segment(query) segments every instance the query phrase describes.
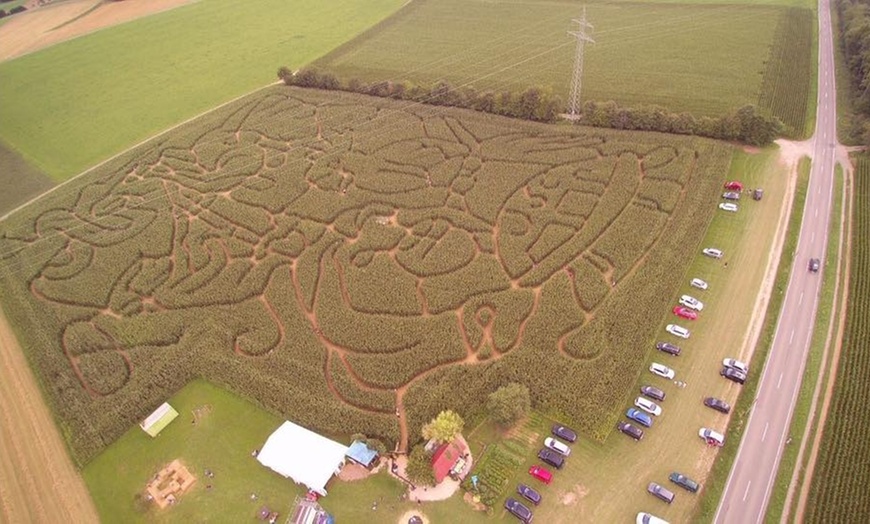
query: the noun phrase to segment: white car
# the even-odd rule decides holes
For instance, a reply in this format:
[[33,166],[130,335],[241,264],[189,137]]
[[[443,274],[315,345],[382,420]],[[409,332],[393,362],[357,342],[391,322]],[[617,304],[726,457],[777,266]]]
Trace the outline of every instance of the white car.
[[693,278],[690,283],[691,286],[701,290],[707,290],[708,288],[708,283],[705,281],[699,278]]
[[666,331],[673,335],[687,340],[690,336],[690,331],[684,327],[674,324],[668,324],[666,327]]
[[669,524],[669,522],[655,516],[649,513],[643,512],[638,512],[636,519],[636,524]]
[[688,295],[682,295],[679,301],[680,304],[687,307],[697,311],[703,310],[704,304],[700,301],[695,298]]
[[570,455],[571,449],[565,444],[560,441],[555,439],[551,437],[549,437],[544,440],[544,446],[565,456]]
[[661,415],[662,411],[661,407],[652,401],[642,397],[637,397],[635,401],[634,405],[652,415],[657,416]]
[[730,212],[738,212],[738,205],[730,202],[726,202],[728,203],[720,203],[719,206],[720,209]]
[[652,373],[664,378],[669,379],[673,379],[675,376],[675,372],[670,368],[661,364],[657,363],[652,363],[649,369]]
[[721,434],[711,429],[702,427],[699,431],[699,437],[705,440],[708,444],[715,445],[720,447],[724,445],[724,435]]
[[727,358],[723,360],[723,366],[736,369],[748,375],[749,371],[746,363],[731,358]]
[[722,257],[724,253],[720,250],[716,248],[704,248],[702,252],[703,252],[703,254],[709,257],[718,259],[722,258]]

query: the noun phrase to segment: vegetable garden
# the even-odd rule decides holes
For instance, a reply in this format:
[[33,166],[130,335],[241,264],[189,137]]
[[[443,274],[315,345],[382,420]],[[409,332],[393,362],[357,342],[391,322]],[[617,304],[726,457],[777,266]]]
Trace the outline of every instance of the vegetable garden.
[[466,414],[479,408],[488,394],[509,381],[528,385],[535,405],[572,422],[592,438],[604,439],[615,423],[621,398],[633,385],[651,345],[651,337],[708,225],[730,157],[730,147],[704,139],[545,125],[460,110],[417,105],[350,94],[275,86],[207,115],[106,164],[41,199],[0,224],[0,276],[4,306],[80,461],[88,460],[192,378],[200,376],[226,386],[306,426],[333,433],[363,433],[407,445],[425,422],[446,407]]

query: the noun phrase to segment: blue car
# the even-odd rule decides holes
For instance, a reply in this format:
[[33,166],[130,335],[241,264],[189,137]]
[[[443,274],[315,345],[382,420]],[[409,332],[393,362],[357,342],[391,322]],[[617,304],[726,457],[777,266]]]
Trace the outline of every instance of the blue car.
[[652,421],[651,417],[647,414],[639,410],[634,408],[629,408],[626,413],[626,417],[648,428],[652,426]]

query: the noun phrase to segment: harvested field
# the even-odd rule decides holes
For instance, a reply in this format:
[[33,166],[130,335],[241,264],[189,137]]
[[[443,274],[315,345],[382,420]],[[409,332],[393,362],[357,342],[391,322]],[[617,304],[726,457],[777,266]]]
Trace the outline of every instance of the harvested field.
[[614,425],[621,394],[632,387],[664,307],[673,296],[710,219],[731,152],[726,146],[707,140],[534,124],[465,111],[437,109],[348,94],[328,93],[277,86],[230,105],[107,164],[11,217],[0,225],[0,279],[11,318],[25,335],[23,345],[46,383],[80,460],[88,460],[195,375],[225,384],[304,425],[339,434],[359,432],[406,444],[449,398],[463,414],[497,387],[512,380],[527,383],[537,405],[564,415],[592,438],[604,439]]
[[71,0],[41,7],[37,10],[12,17],[0,27],[0,40],[4,41],[0,51],[0,61],[31,51],[37,48],[39,40],[47,35],[55,28],[84,13],[98,5],[101,0]]

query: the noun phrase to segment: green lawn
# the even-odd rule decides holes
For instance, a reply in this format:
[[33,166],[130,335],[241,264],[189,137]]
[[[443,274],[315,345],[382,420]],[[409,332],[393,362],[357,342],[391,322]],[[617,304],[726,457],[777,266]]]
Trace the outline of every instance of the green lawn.
[[52,180],[43,173],[27,163],[13,150],[0,141],[0,188],[14,188],[14,190],[0,190],[0,217],[10,211],[53,186]]
[[397,9],[403,0],[341,1],[295,0],[265,0],[253,4],[222,0],[205,0],[88,35],[0,65],[3,88],[0,92],[0,136],[37,166],[57,180],[63,180],[157,132],[233,98],[276,80],[276,70],[282,65],[298,67],[314,59],[357,34]]

